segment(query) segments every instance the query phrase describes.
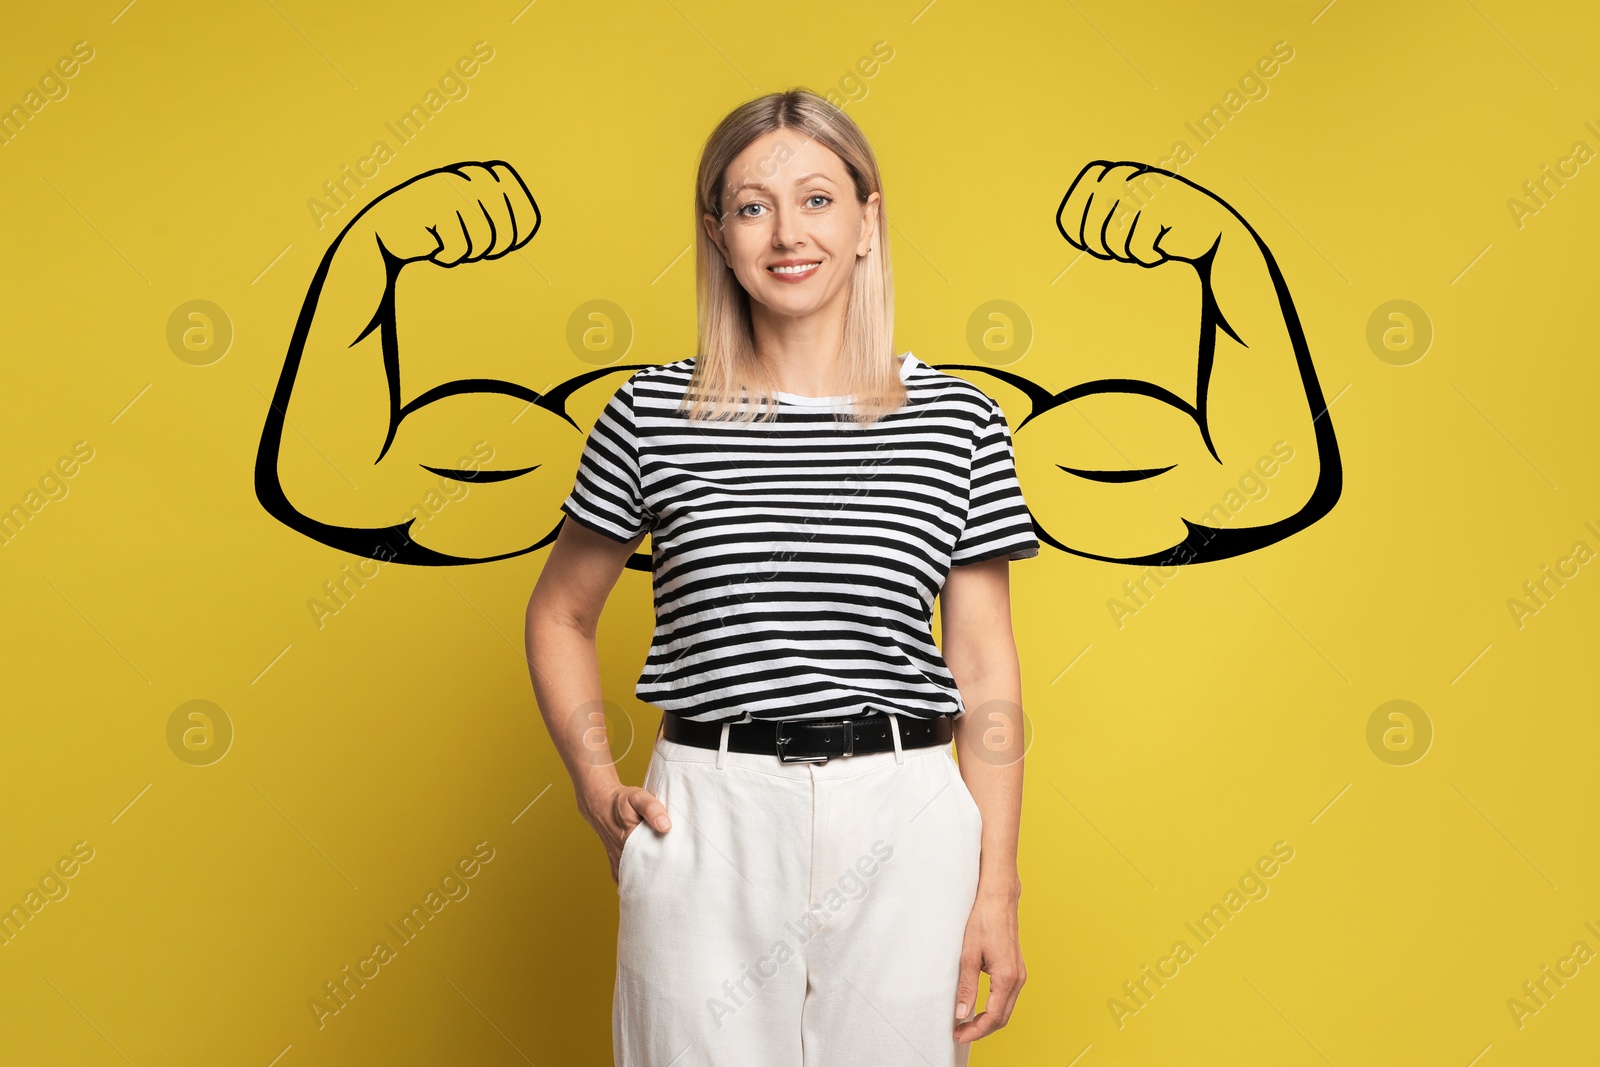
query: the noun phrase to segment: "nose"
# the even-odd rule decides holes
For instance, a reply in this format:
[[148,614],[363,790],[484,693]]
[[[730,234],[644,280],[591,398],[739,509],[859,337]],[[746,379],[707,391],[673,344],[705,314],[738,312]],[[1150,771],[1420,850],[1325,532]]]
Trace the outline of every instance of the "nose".
[[780,200],[774,208],[773,237],[774,246],[781,248],[794,248],[801,238],[803,228],[797,210],[792,205]]

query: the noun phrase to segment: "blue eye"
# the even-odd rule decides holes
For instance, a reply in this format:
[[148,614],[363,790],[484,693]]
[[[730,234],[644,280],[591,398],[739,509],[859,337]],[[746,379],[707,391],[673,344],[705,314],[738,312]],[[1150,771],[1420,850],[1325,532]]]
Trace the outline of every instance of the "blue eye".
[[[735,208],[735,214],[745,218],[756,218],[756,214],[746,214],[745,208],[761,208],[765,206],[759,202],[750,202]],[[805,202],[810,205],[812,201],[821,200],[826,202],[822,205],[813,205],[818,208],[832,204],[833,198],[824,194],[813,194],[806,198]]]

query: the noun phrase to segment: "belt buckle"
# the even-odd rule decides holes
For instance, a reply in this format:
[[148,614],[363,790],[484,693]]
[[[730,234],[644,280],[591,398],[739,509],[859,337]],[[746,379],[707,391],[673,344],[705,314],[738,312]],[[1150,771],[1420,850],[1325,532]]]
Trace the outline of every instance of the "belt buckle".
[[[785,763],[802,762],[826,762],[832,754],[810,755],[791,755],[787,750],[787,746],[792,739],[784,733],[785,724],[791,722],[803,722],[808,720],[780,720],[775,721],[776,743],[780,760]],[[853,721],[846,718],[843,722],[845,729],[845,743],[844,750],[840,755],[853,755]]]

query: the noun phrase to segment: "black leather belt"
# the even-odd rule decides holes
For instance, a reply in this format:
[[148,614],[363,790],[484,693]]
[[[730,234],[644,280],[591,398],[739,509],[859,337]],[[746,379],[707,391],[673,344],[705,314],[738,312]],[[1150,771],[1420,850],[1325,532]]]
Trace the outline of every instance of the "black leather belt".
[[[784,762],[823,762],[832,757],[893,750],[892,722],[881,712],[865,716],[821,719],[757,720],[731,724],[728,733],[728,751],[778,756]],[[702,748],[719,749],[723,724],[719,722],[695,722],[665,711],[662,735],[667,740]],[[916,748],[951,742],[953,735],[953,720],[945,715],[923,720],[897,714],[902,748]]]

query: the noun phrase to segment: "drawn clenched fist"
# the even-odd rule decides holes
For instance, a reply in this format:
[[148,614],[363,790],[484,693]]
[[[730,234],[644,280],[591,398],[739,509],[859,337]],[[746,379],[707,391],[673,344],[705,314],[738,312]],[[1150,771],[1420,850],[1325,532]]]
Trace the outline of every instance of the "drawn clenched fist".
[[1215,246],[1233,214],[1230,208],[1208,191],[1171,172],[1136,162],[1111,163],[1101,160],[1086,165],[1073,182],[1058,211],[1057,224],[1068,243],[1098,258],[1125,261],[1152,268],[1169,259],[1194,262],[1205,257]]
[[391,257],[403,263],[427,260],[444,267],[500,258],[525,244],[535,234],[540,222],[539,211],[525,183],[509,164],[499,161],[459,163],[421,174],[386,193],[363,210],[361,218],[374,229],[381,244]]

